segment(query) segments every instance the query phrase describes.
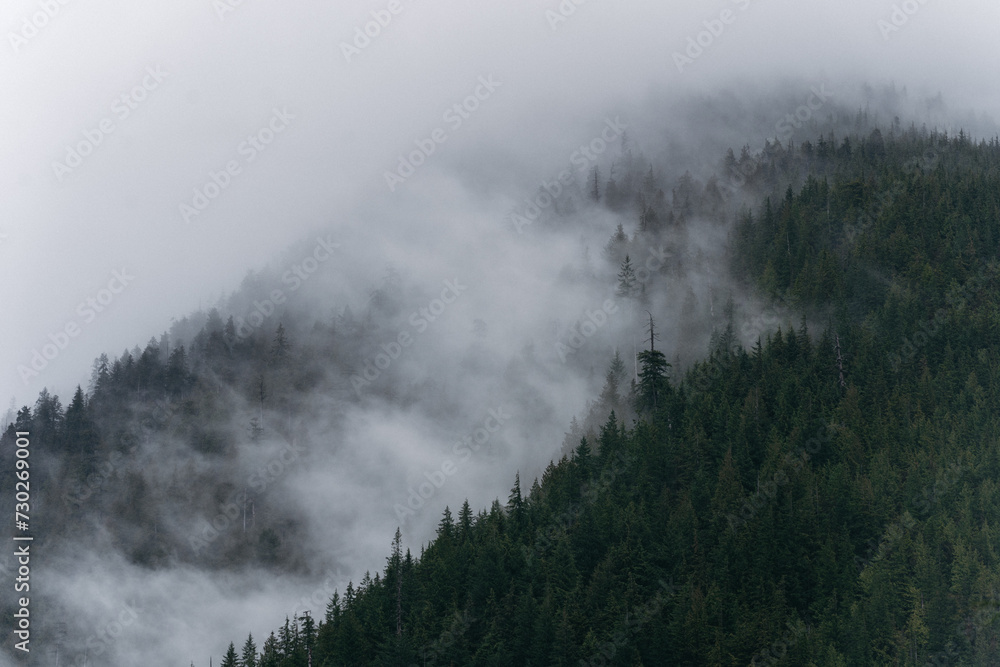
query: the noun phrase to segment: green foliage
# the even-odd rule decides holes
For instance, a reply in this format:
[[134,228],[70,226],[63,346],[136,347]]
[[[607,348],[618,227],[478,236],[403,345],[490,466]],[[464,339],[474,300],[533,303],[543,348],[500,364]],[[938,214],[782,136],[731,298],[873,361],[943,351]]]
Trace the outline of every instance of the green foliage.
[[670,366],[664,354],[658,350],[644,350],[637,355],[641,368],[639,375],[639,389],[637,399],[637,409],[641,411],[653,411],[663,404],[669,392],[669,386],[667,370]]
[[[638,664],[923,665],[929,659],[984,661],[1000,635],[996,616],[977,613],[983,598],[995,602],[1000,586],[1000,533],[992,527],[1000,513],[1000,459],[995,452],[1000,423],[991,407],[1000,403],[999,293],[989,267],[1000,239],[1000,147],[914,133],[837,141],[826,137],[771,166],[774,180],[814,161],[801,186],[743,216],[736,230],[735,270],[772,294],[830,322],[825,331],[781,330],[765,335],[750,354],[736,343],[732,304],[708,359],[671,381],[665,356],[651,347],[640,355],[642,371],[635,396],[645,419],[626,430],[612,411],[592,449],[586,438],[524,497],[518,476],[508,501],[476,516],[465,504],[456,527],[447,510],[435,539],[401,576],[402,637],[396,635],[394,621],[373,611],[395,607],[398,558],[390,559],[384,577],[336,599],[317,633],[318,664],[395,664],[376,655],[421,664]],[[624,369],[617,353],[608,374],[601,404],[615,405]],[[933,166],[921,158],[929,145],[939,153]],[[691,194],[675,191],[675,200],[690,203]]]
[[231,642],[221,664],[221,667],[242,667],[237,657],[234,644]]
[[[733,270],[739,277],[820,326],[762,331],[749,352],[737,343],[734,308],[727,304],[725,328],[713,336],[709,357],[672,378],[665,355],[651,346],[639,355],[642,371],[633,395],[642,419],[624,416],[626,368],[617,352],[609,364],[598,423],[586,425],[525,495],[517,473],[507,502],[476,512],[465,502],[455,520],[446,508],[434,540],[414,559],[395,538],[383,570],[333,596],[322,619],[293,618],[264,641],[258,660],[251,637],[244,646],[242,663],[265,667],[313,665],[718,665],[854,665],[995,664],[1000,628],[1000,482],[1000,294],[995,267],[1000,236],[1000,143],[895,129],[849,137],[824,136],[793,149],[770,143],[759,156],[727,154],[726,170],[738,170],[748,192],[764,192],[760,204],[743,212],[733,230]],[[207,317],[187,349],[158,343],[97,364],[91,396],[78,391],[67,409],[46,390],[3,435],[6,452],[15,427],[56,446],[61,457],[56,488],[74,488],[107,453],[120,448],[122,424],[150,418],[154,401],[166,399],[169,409],[155,427],[220,457],[235,445],[205,425],[231,416],[215,397],[220,386],[243,388],[265,431],[280,428],[270,414],[294,405],[291,393],[316,387],[303,334],[268,328],[242,338],[217,315]],[[720,187],[701,186],[687,174],[672,191],[641,165],[616,172],[599,205],[624,212],[642,194],[639,242],[617,229],[607,253],[623,265],[624,290],[634,295],[629,250],[695,215],[721,215]],[[156,519],[141,471],[132,470],[87,489],[92,495],[109,486],[105,503],[123,534],[145,534]],[[250,540],[223,554],[234,561],[281,565],[283,543],[271,526],[260,526]],[[350,349],[367,324],[346,310],[324,333]],[[137,562],[156,562],[156,544],[139,544],[132,551]],[[257,378],[265,378],[269,394],[253,395]],[[240,665],[231,643],[223,664]]]

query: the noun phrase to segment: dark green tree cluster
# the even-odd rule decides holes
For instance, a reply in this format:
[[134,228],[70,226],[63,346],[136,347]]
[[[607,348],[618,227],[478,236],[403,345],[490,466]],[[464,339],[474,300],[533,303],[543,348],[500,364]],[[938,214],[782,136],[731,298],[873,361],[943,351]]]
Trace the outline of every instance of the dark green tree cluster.
[[[525,495],[517,480],[507,503],[474,513],[466,502],[456,522],[446,509],[435,538],[415,559],[395,548],[383,571],[334,596],[317,632],[312,657],[314,665],[812,665],[824,667],[855,665],[996,664],[1000,627],[1000,316],[1000,284],[995,267],[1000,219],[999,145],[912,131],[803,144],[793,156],[783,147],[779,161],[756,155],[774,179],[802,183],[743,217],[737,228],[733,262],[742,275],[827,324],[819,331],[787,328],[763,335],[749,351],[733,343],[733,329],[721,334],[708,358],[668,383],[663,359],[648,353],[642,360],[643,381],[636,392],[640,419],[629,429],[612,413],[594,443],[583,439],[572,455],[552,464]],[[303,665],[300,639],[279,653],[276,666]],[[608,374],[607,402],[615,402],[623,363],[616,355]]]
[[[223,664],[244,667],[371,665],[745,665],[749,663],[833,667],[853,665],[995,664],[1000,636],[1000,448],[1000,292],[996,265],[1000,230],[1000,144],[897,126],[875,131],[859,119],[863,132],[789,145],[767,142],[760,153],[727,154],[720,178],[702,181],[688,173],[670,184],[626,142],[606,181],[594,170],[594,201],[636,224],[631,238],[620,224],[605,251],[619,271],[619,295],[641,303],[648,280],[638,287],[633,260],[646,245],[695,219],[724,220],[735,192],[761,199],[738,217],[732,236],[732,267],[739,278],[819,324],[767,331],[740,347],[733,304],[726,306],[726,327],[713,335],[708,357],[682,374],[674,373],[650,328],[649,344],[611,357],[602,394],[563,456],[523,493],[518,475],[506,503],[444,512],[435,537],[415,558],[396,535],[384,568],[335,594],[322,617],[291,618],[261,643],[231,644]],[[360,317],[345,308],[320,321],[278,310],[251,325],[213,311],[183,320],[161,339],[96,362],[88,391],[78,388],[67,406],[47,391],[19,411],[0,442],[4,488],[12,488],[14,432],[32,432],[32,494],[46,510],[36,538],[87,536],[98,519],[132,561],[152,567],[191,556],[186,536],[169,535],[160,505],[211,507],[237,490],[235,480],[181,471],[165,489],[152,485],[134,455],[160,438],[225,462],[244,442],[228,425],[245,422],[248,440],[293,436],[297,406],[329,376],[342,377],[343,397],[351,394],[348,376],[400,314],[397,278],[389,276]],[[308,568],[285,548],[296,536],[273,518],[217,538],[204,565]],[[388,380],[374,389],[389,397],[402,390]],[[253,296],[265,282],[251,275],[245,288]],[[658,273],[678,271],[681,259]]]

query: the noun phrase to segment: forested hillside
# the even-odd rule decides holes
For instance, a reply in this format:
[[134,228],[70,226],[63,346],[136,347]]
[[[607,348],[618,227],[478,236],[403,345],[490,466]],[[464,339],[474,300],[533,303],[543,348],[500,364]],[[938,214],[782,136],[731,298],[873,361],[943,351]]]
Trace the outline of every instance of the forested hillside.
[[[773,193],[741,214],[730,238],[735,274],[803,317],[800,327],[783,327],[744,350],[731,321],[715,332],[710,356],[683,374],[671,373],[660,350],[642,353],[640,382],[630,384],[619,357],[612,361],[602,400],[592,411],[604,424],[533,482],[513,477],[511,496],[488,507],[445,509],[435,539],[417,555],[401,548],[398,533],[384,566],[332,597],[324,613],[290,620],[272,636],[235,642],[222,665],[332,665],[853,665],[1000,665],[1000,499],[997,407],[1000,403],[1000,294],[996,263],[1000,229],[1000,144],[893,127],[859,135],[828,137],[794,146],[769,145],[761,155],[727,156],[724,175]],[[649,227],[645,208],[634,241],[641,243]],[[621,418],[622,408],[639,415],[631,424]]]
[[[413,554],[399,533],[384,536],[388,557],[321,607],[290,618],[270,636],[234,640],[223,667],[378,665],[849,665],[1000,664],[1000,564],[998,422],[1000,399],[1000,280],[1000,144],[893,125],[879,129],[859,114],[852,133],[728,152],[714,174],[670,179],[625,141],[610,176],[595,168],[538,220],[538,228],[558,231],[595,212],[618,222],[597,259],[611,270],[569,273],[565,277],[636,315],[644,332],[606,327],[587,310],[598,343],[525,349],[513,359],[484,353],[485,321],[470,322],[469,341],[456,362],[466,373],[491,368],[494,394],[507,397],[526,425],[552,409],[536,380],[556,374],[546,363],[585,374],[596,356],[593,400],[568,429],[562,456],[534,480],[497,463],[494,470],[514,487],[489,507],[445,508],[434,540]],[[321,314],[293,299],[269,301],[282,274],[252,273],[238,292],[208,312],[185,319],[146,346],[96,360],[89,387],[79,388],[66,406],[47,391],[19,411],[2,438],[27,430],[40,446],[32,458],[39,546],[100,544],[150,572],[171,566],[316,575],[319,568],[301,506],[287,501],[286,471],[340,445],[314,424],[339,424],[348,405],[377,400],[407,407],[432,394],[442,419],[459,403],[459,389],[434,377],[405,382],[397,366],[372,374],[366,367],[413,318],[411,303],[430,304],[435,295],[389,270],[356,315],[345,296]],[[688,238],[728,235],[727,259],[734,283],[691,280],[712,264]],[[304,254],[335,251],[328,239],[303,245]],[[58,644],[60,630],[42,627],[40,635]],[[44,599],[39,615],[61,612]],[[485,448],[503,452],[500,437]]]

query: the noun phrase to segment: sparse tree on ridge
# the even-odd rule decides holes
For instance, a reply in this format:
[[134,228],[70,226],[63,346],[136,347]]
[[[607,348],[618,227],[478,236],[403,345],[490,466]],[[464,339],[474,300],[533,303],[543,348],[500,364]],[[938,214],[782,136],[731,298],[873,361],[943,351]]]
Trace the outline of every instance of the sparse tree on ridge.
[[637,407],[640,411],[645,410],[654,410],[662,406],[664,398],[669,390],[668,369],[672,365],[667,362],[665,355],[660,351],[655,349],[654,341],[659,337],[655,333],[653,317],[649,314],[649,323],[650,349],[639,352],[638,359],[642,366],[639,376]]

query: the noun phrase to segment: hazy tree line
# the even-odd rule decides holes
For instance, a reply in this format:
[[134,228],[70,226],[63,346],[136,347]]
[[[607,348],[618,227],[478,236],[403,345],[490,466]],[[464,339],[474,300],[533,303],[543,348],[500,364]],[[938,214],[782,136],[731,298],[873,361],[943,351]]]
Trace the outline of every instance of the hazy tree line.
[[[571,434],[564,454],[525,490],[517,477],[506,503],[443,513],[436,538],[415,557],[394,540],[385,567],[334,596],[324,614],[290,620],[258,645],[252,638],[234,644],[223,664],[267,666],[373,664],[746,664],[754,659],[792,665],[921,664],[937,655],[985,666],[996,655],[998,470],[998,292],[993,268],[1000,239],[1000,145],[894,125],[850,135],[726,154],[716,177],[700,182],[691,173],[668,185],[652,164],[624,149],[609,176],[594,170],[589,205],[611,209],[623,220],[604,249],[618,273],[613,289],[647,308],[649,301],[629,272],[638,250],[697,220],[727,224],[735,198],[757,198],[738,217],[730,239],[734,275],[824,326],[785,328],[745,349],[737,343],[732,302],[724,308],[707,357],[682,374],[669,363],[656,338],[655,311],[634,374],[630,349],[609,357],[603,390]],[[215,310],[187,319],[147,346],[96,360],[88,390],[79,387],[67,406],[46,391],[18,412],[3,438],[28,429],[38,444],[39,539],[85,539],[92,525],[105,527],[128,558],[151,568],[188,560],[215,568],[252,564],[309,570],[298,553],[295,517],[259,514],[252,530],[223,531],[204,552],[191,550],[191,533],[170,525],[168,507],[217,507],[238,497],[243,481],[178,465],[173,477],[152,479],[136,462],[138,453],[160,442],[217,461],[233,460],[247,441],[299,439],[297,401],[342,375],[342,400],[352,400],[346,378],[400,313],[399,279],[389,276],[358,317],[345,307],[327,319],[279,313],[247,334]],[[679,256],[656,276],[667,281],[687,260]],[[408,390],[386,383],[377,390],[400,400]]]
[[[737,275],[826,325],[819,331],[785,327],[746,349],[737,344],[731,323],[715,333],[709,356],[679,377],[655,353],[643,356],[641,382],[632,381],[619,354],[610,360],[605,389],[591,413],[605,415],[603,424],[524,490],[516,479],[507,500],[477,511],[465,503],[455,516],[446,508],[434,539],[416,557],[393,542],[384,568],[333,596],[322,619],[290,619],[257,657],[230,651],[227,665],[361,665],[666,665],[727,665],[996,664],[1000,617],[998,400],[1000,396],[1000,292],[995,271],[1000,228],[1000,145],[923,131],[891,129],[791,146],[769,145],[762,155],[727,156],[723,168],[782,187],[740,216],[733,233],[732,264]],[[629,427],[612,408],[639,416]]]

